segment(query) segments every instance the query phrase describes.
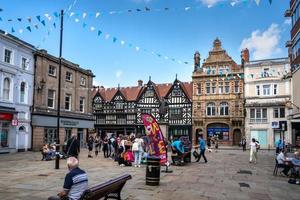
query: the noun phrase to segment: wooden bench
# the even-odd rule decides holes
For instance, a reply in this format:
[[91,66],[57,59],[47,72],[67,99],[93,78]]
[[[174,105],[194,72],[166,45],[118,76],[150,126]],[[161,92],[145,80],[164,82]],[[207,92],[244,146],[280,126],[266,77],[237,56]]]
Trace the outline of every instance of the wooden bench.
[[81,198],[81,200],[98,200],[102,198],[107,199],[114,199],[121,200],[121,191],[125,184],[127,180],[129,180],[133,177],[130,175],[126,174],[114,179],[112,179],[104,183],[98,184],[100,185],[93,186],[87,189],[83,194]]

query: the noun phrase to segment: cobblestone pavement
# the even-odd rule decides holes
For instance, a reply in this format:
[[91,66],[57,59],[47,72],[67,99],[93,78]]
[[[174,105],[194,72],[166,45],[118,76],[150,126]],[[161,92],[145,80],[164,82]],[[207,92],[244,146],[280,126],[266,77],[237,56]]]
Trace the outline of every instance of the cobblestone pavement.
[[[225,199],[232,200],[236,199],[245,200],[249,199],[264,200],[300,200],[300,186],[288,184],[288,178],[279,176],[275,177],[272,174],[274,167],[274,152],[262,151],[259,152],[259,160],[257,164],[248,163],[249,151],[245,152],[238,150],[220,150],[216,152],[207,153],[208,163],[204,164],[203,162],[197,163],[193,162],[185,166],[177,167],[172,167],[174,173],[166,174],[161,172],[161,179],[160,186],[145,186],[145,173],[146,167],[137,168],[131,167],[119,167],[116,163],[109,159],[105,159],[101,156],[96,158],[87,158],[87,151],[83,150],[80,156],[80,167],[88,172],[89,184],[92,185],[103,182],[128,172],[134,178],[127,182],[122,192],[122,198],[129,200],[157,200],[161,199],[180,200],[188,200]],[[55,194],[60,191],[63,184],[64,177],[67,171],[65,160],[60,161],[60,170],[54,170],[54,161],[40,161],[41,157],[39,152],[26,152],[22,153],[0,155],[0,200],[12,200],[47,199],[48,196]],[[238,173],[242,169],[246,173]]]

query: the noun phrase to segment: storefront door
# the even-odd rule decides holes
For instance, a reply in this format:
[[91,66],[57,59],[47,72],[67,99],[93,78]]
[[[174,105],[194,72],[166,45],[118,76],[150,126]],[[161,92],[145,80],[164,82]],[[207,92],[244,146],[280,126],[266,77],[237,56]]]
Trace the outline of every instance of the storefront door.
[[10,126],[10,122],[8,121],[0,121],[0,149],[3,148],[7,148],[9,146],[8,143],[9,130]]
[[258,140],[259,143],[262,148],[266,148],[268,147],[267,132],[266,130],[255,130],[251,131],[251,139],[254,138],[257,140]]

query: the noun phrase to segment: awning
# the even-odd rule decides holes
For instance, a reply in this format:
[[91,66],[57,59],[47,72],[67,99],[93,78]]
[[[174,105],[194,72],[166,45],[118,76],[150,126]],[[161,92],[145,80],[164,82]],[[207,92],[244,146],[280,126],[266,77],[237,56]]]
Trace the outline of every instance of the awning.
[[293,119],[289,121],[293,122],[291,123],[300,123],[300,119]]
[[0,106],[0,113],[14,113],[12,114],[17,113],[18,113],[15,109],[15,108],[6,107]]

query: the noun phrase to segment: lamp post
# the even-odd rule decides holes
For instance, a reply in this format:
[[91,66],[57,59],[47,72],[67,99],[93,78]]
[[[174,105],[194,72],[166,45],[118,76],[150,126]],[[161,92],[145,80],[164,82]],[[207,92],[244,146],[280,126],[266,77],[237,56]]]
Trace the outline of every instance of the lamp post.
[[284,138],[285,127],[285,125],[283,122],[282,124],[280,138],[282,142]]
[[58,95],[57,112],[57,130],[56,128],[57,135],[57,139],[56,154],[55,169],[59,169],[59,165],[60,157],[59,153],[60,147],[60,136],[59,132],[60,126],[60,107],[61,85],[61,73],[62,55],[62,50],[63,32],[63,18],[64,12],[65,11],[61,10],[61,16],[60,14],[61,19],[60,34],[60,41],[59,58],[59,71],[57,76],[58,78]]

